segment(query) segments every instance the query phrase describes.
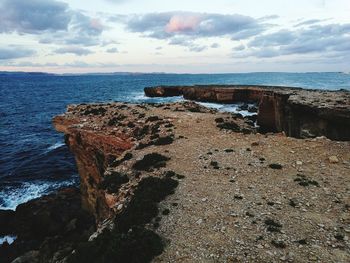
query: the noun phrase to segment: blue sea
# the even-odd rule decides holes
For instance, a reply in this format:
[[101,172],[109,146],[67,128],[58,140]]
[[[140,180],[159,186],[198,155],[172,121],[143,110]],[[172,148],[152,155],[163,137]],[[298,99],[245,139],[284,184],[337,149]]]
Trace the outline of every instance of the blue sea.
[[143,93],[143,88],[147,86],[166,85],[219,84],[252,84],[290,86],[307,88],[336,90],[337,89],[350,89],[350,75],[341,73],[260,73],[238,74],[217,74],[213,75],[201,74],[123,74],[59,75],[15,73],[9,74],[0,72],[0,209],[15,209],[18,204],[54,191],[62,187],[79,184],[79,179],[73,157],[63,142],[63,135],[56,132],[53,128],[51,122],[52,117],[58,114],[64,113],[67,105],[80,103],[122,101],[129,102],[157,102],[178,100],[180,98],[166,98],[156,99],[146,98]]

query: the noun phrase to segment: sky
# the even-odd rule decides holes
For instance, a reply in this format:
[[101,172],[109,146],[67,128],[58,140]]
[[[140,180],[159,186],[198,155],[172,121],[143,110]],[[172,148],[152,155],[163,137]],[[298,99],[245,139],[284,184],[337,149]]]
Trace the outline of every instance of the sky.
[[0,71],[36,71],[60,73],[111,72],[158,72],[181,73],[224,73],[247,72],[281,72],[350,71],[350,0],[217,0],[213,1],[205,0],[69,0],[0,0]]

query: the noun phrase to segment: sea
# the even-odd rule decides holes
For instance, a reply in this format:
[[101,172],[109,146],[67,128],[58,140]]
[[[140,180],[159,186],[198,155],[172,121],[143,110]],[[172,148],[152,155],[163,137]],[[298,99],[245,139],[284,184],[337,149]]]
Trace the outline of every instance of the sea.
[[[308,89],[326,89],[330,90],[345,89],[350,90],[350,75],[343,73],[258,73],[236,74],[145,74],[133,73],[62,75],[35,73],[16,73],[0,72],[0,209],[14,209],[20,204],[67,186],[79,186],[79,178],[73,156],[64,143],[63,135],[54,130],[51,121],[55,115],[64,113],[68,104],[121,101],[137,103],[146,102],[165,102],[183,100],[179,97],[169,98],[148,98],[144,96],[143,89],[148,86],[167,85],[222,84],[253,84],[300,87]],[[235,111],[238,105],[227,105],[203,104],[209,107],[213,107],[223,111]]]

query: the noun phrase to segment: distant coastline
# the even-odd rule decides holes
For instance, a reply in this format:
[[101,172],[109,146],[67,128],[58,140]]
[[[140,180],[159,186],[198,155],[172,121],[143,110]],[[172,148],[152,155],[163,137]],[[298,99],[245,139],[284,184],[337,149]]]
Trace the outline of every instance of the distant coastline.
[[127,72],[129,71],[123,72],[96,72],[74,73],[54,73],[50,72],[32,71],[0,71],[0,76],[3,75],[44,75],[63,76],[86,75],[92,75],[90,76],[99,75],[149,75],[153,74],[176,75],[219,75],[242,74],[346,74],[350,74],[350,71],[320,71],[294,72],[290,72],[286,71],[280,72],[275,71],[269,72],[235,72],[213,73],[186,73],[164,72]]

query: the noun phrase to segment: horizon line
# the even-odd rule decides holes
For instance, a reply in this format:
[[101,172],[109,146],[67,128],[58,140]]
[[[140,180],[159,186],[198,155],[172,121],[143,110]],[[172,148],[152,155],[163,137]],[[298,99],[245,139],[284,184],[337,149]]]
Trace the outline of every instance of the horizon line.
[[237,72],[233,72],[211,73],[192,73],[190,72],[186,73],[166,72],[156,71],[152,72],[126,71],[104,72],[92,72],[70,73],[60,73],[40,71],[19,71],[0,71],[0,74],[38,74],[55,75],[59,76],[80,75],[121,75],[125,74],[134,75],[150,74],[179,75],[217,75],[240,74],[262,74],[260,73],[266,74],[277,73],[284,74],[282,73],[291,74],[300,74],[321,73],[331,73],[350,74],[350,71],[257,71]]

